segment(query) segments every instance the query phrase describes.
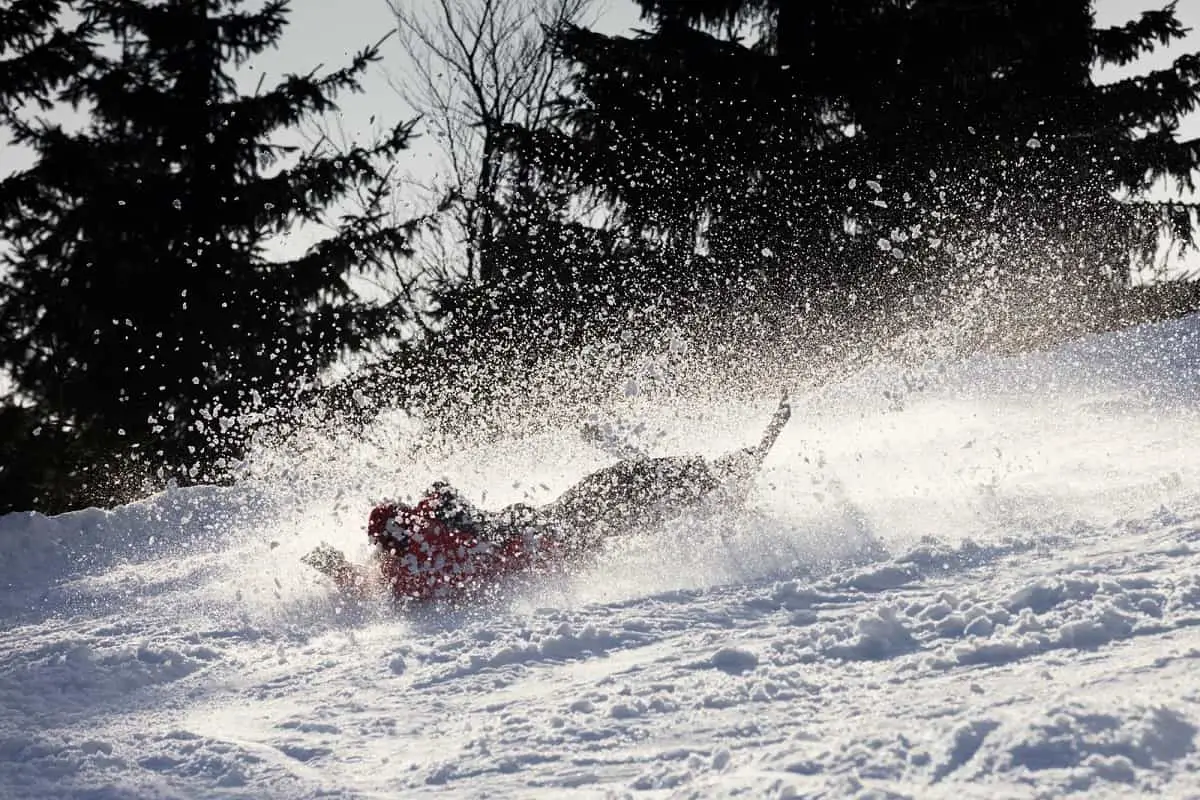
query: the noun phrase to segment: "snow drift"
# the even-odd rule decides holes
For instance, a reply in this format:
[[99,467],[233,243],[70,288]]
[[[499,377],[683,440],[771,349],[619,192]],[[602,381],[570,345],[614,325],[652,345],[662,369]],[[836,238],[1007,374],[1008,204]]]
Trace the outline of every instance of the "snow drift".
[[[1194,316],[1020,357],[877,367],[795,399],[796,415],[771,456],[746,513],[715,520],[687,520],[619,542],[593,567],[548,585],[516,586],[496,607],[397,614],[386,606],[345,607],[297,557],[322,539],[362,553],[364,512],[375,498],[416,493],[431,479],[447,474],[488,505],[547,498],[610,457],[566,429],[513,439],[501,448],[465,444],[447,453],[414,448],[414,431],[391,419],[353,441],[333,434],[298,458],[281,453],[262,459],[237,488],[179,488],[119,509],[0,517],[3,628],[0,632],[0,796],[15,798],[510,796],[996,797],[1072,794],[1121,797],[1199,794],[1200,640],[1200,318]],[[627,403],[623,413],[652,430],[656,450],[713,453],[753,440],[777,398],[766,386],[760,399]]]

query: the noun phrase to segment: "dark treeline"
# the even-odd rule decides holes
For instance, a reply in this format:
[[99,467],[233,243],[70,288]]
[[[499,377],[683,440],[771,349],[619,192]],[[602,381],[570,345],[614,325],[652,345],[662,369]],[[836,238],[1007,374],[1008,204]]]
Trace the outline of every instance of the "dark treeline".
[[[274,0],[247,11],[238,0],[78,0],[18,0],[1,13],[0,116],[17,142],[35,152],[36,163],[0,182],[0,232],[4,245],[0,311],[0,361],[15,385],[0,415],[0,503],[6,508],[58,508],[131,496],[150,482],[209,479],[240,454],[245,430],[230,423],[248,409],[263,411],[288,400],[296,387],[350,350],[363,348],[401,323],[392,308],[363,302],[348,285],[351,274],[372,268],[378,254],[406,248],[406,231],[367,209],[355,218],[334,218],[335,234],[296,259],[277,260],[267,252],[269,240],[303,222],[318,222],[343,197],[364,193],[378,203],[387,191],[386,166],[406,145],[410,126],[402,124],[367,147],[295,152],[276,144],[276,134],[330,109],[337,94],[358,90],[361,74],[379,55],[369,47],[343,68],[321,74],[293,75],[248,94],[238,92],[231,71],[282,40],[286,25],[287,2]],[[88,120],[76,131],[42,114],[54,105],[76,107]]]
[[[0,181],[0,365],[12,381],[0,413],[0,510],[110,504],[173,480],[222,480],[255,429],[308,402],[361,417],[389,404],[460,417],[495,385],[524,378],[619,331],[717,333],[726,347],[761,348],[764,337],[839,340],[862,333],[883,337],[967,297],[986,305],[1056,297],[1075,332],[1196,308],[1195,283],[1177,283],[1156,300],[1131,284],[1131,266],[1150,263],[1160,246],[1195,247],[1196,204],[1153,200],[1154,188],[1188,189],[1200,163],[1200,142],[1179,139],[1180,118],[1200,105],[1200,54],[1182,55],[1166,68],[1098,86],[1096,68],[1125,65],[1185,36],[1171,5],[1114,28],[1097,28],[1090,0],[911,0],[641,0],[646,30],[632,36],[604,36],[579,24],[579,0],[463,0],[481,15],[456,17],[453,2],[425,29],[397,10],[400,32],[427,46],[445,25],[444,69],[398,76],[426,88],[457,170],[420,226],[395,214],[393,169],[418,122],[401,122],[370,143],[283,148],[278,137],[335,108],[382,52],[370,46],[342,70],[291,76],[247,94],[232,76],[267,47],[287,47],[287,3],[226,0],[17,0],[0,11],[0,124],[36,157],[33,166]],[[302,223],[330,223],[332,233],[296,259],[274,257],[268,243]],[[375,354],[346,379],[322,380],[327,368],[352,353]],[[87,119],[78,129],[51,122],[47,112],[67,105]],[[485,25],[507,14],[544,25]],[[361,292],[367,278],[387,279],[384,291]],[[459,80],[464,109],[447,104]],[[448,237],[459,258],[438,258]]]
[[[762,350],[843,346],[867,335],[877,342],[934,317],[965,300],[989,311],[962,338],[964,346],[1012,347],[1196,307],[1195,282],[1151,292],[1131,286],[1131,264],[1149,264],[1165,237],[1174,247],[1194,248],[1195,203],[1153,201],[1152,188],[1190,189],[1200,155],[1200,142],[1180,140],[1178,126],[1200,99],[1200,54],[1182,55],[1167,67],[1101,86],[1094,81],[1097,68],[1125,65],[1186,35],[1170,5],[1115,28],[1098,28],[1088,0],[1046,4],[1038,0],[791,2],[780,0],[641,0],[647,30],[634,36],[607,36],[570,23],[557,29],[556,50],[572,67],[562,94],[537,125],[503,124],[505,157],[520,181],[474,201],[490,213],[489,236],[469,239],[481,270],[439,292],[436,305],[453,321],[431,340],[450,363],[473,365],[472,402],[489,386],[538,369],[544,360],[621,329],[684,331],[751,359]],[[413,403],[455,402],[462,394],[412,398],[415,384],[389,360],[347,382],[345,395],[407,396]],[[1052,317],[1049,332],[1029,333],[1000,311],[1035,304]],[[600,227],[579,222],[600,208]]]
[[1138,198],[1163,178],[1190,184],[1200,153],[1200,143],[1176,140],[1180,116],[1195,108],[1200,91],[1200,56],[1183,56],[1170,68],[1107,86],[1096,86],[1091,76],[1098,65],[1121,64],[1183,34],[1171,10],[1149,13],[1122,29],[1098,30],[1087,1],[1047,4],[1031,0],[888,2],[647,2],[654,30],[635,38],[603,36],[577,27],[563,31],[561,46],[581,68],[563,126],[513,133],[530,157],[571,181],[572,189],[596,191],[619,210],[619,225],[632,241],[649,241],[670,260],[735,287],[752,275],[757,296],[810,299],[834,289],[883,302],[955,281],[979,282],[998,273],[1075,285],[1090,297],[1127,285],[1131,253],[1145,256],[1158,246],[1164,225],[1180,244],[1192,245],[1195,206],[1116,201],[1114,192]]

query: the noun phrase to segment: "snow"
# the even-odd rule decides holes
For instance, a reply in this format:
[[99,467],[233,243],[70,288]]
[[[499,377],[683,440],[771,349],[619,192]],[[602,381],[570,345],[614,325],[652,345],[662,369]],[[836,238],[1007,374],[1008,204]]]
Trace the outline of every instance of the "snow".
[[[538,585],[515,585],[491,607],[397,612],[383,605],[344,606],[297,557],[322,539],[361,555],[364,511],[382,493],[418,491],[427,479],[449,473],[490,504],[546,498],[609,457],[568,430],[531,435],[500,454],[469,445],[436,458],[403,449],[413,434],[392,422],[356,438],[332,435],[297,459],[276,456],[238,486],[179,489],[118,509],[1,517],[0,797],[28,798],[605,797],[918,797],[923,798],[1200,796],[1200,449],[1200,317],[1194,316],[1035,354],[906,368],[886,364],[795,399],[797,413],[771,456],[747,513],[681,522],[620,541],[595,566]],[[650,425],[666,431],[655,448],[716,451],[753,441],[777,398],[766,389],[761,399],[646,411]]]

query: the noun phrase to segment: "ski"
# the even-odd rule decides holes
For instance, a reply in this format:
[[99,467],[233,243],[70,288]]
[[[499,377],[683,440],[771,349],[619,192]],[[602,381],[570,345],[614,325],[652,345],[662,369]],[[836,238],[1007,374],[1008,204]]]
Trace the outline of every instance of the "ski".
[[785,391],[780,402],[769,423],[755,451],[758,465],[760,467],[790,419],[791,415],[791,405],[787,392]]

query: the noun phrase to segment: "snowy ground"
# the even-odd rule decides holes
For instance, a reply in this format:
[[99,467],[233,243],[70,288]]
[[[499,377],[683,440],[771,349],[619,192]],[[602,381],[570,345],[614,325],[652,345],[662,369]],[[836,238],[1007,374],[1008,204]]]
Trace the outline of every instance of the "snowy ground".
[[[237,489],[183,489],[114,511],[91,510],[49,519],[21,513],[0,518],[0,585],[0,798],[626,797],[1200,797],[1200,317],[1035,355],[911,371],[877,369],[797,402],[797,412],[744,516],[647,533],[622,544],[591,570],[548,586],[516,588],[500,606],[470,612],[426,611],[402,617],[383,607],[342,608],[296,558],[320,539],[360,548],[362,509],[392,479],[414,492],[434,472],[449,472],[499,503],[530,492],[550,494],[605,458],[549,439],[527,442],[499,459],[468,451],[437,463],[415,460],[395,474],[337,482],[345,467],[389,458],[345,443],[341,473],[324,457]],[[768,395],[751,407],[709,407],[686,419],[663,410],[664,448],[716,449],[753,440],[776,400]],[[513,475],[533,472],[537,480],[514,486]]]

